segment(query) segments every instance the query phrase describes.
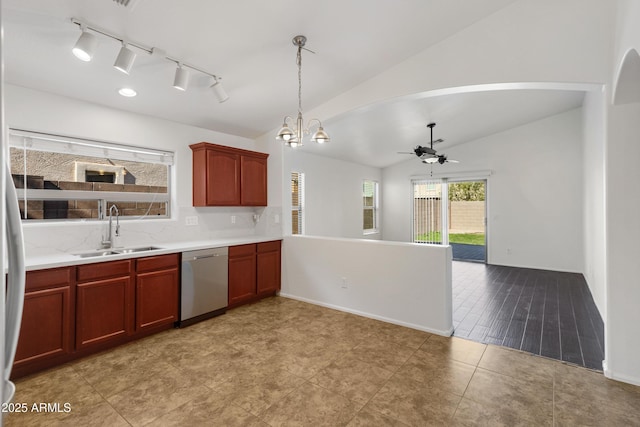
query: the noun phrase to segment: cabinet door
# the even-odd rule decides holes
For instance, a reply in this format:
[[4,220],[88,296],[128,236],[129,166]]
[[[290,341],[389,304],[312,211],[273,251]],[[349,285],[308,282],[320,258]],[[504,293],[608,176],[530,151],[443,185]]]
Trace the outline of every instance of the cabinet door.
[[250,206],[267,206],[267,158],[242,155],[241,160],[241,205]]
[[[233,247],[230,248],[229,266],[229,278],[228,303],[229,307],[236,306],[244,302],[249,301],[256,297],[256,262],[255,245],[243,245],[245,246]],[[240,255],[232,255],[232,249],[237,248],[247,248],[252,247],[251,252]]]
[[76,348],[80,349],[116,339],[123,338],[132,333],[133,327],[133,319],[132,288],[130,276],[124,276],[84,283],[78,283],[76,294],[77,298],[76,319]]
[[25,294],[21,328],[14,363],[14,374],[19,372],[23,375],[29,373],[34,369],[49,366],[59,358],[69,354],[73,351],[73,324],[74,275],[75,269],[70,267],[58,268],[26,272]]
[[19,340],[16,353],[14,366],[18,367],[28,363],[32,363],[71,352],[71,332],[72,328],[71,317],[71,293],[70,286],[57,287],[25,293],[22,321]]
[[178,295],[179,291],[178,280],[178,268],[173,269],[137,274],[136,285],[136,331],[147,329],[162,325],[170,324],[178,320]]
[[236,206],[240,204],[240,156],[236,154],[207,149],[206,153],[207,160],[206,183],[207,206]]
[[257,293],[260,295],[273,293],[281,289],[281,260],[280,241],[260,243],[257,246]]

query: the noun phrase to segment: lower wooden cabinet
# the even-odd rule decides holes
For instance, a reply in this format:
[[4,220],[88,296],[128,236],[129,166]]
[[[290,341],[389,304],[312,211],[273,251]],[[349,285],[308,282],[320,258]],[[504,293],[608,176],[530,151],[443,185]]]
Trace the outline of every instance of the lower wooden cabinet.
[[280,290],[281,284],[281,241],[257,243],[257,288],[256,290],[258,295],[271,295]]
[[253,244],[234,246],[229,248],[229,294],[228,306],[231,308],[260,299],[266,296],[273,295],[280,289],[281,279],[281,240]]
[[42,368],[52,365],[51,361],[63,358],[73,351],[73,318],[74,268],[70,267],[26,272],[26,288],[20,335],[14,361],[14,369],[19,372],[28,369]]
[[179,254],[174,254],[137,259],[136,264],[136,295],[135,326],[136,332],[153,329],[166,325],[171,325],[178,320],[179,292]]
[[133,332],[134,307],[133,301],[134,297],[131,273],[132,260],[124,260],[77,266],[76,315],[76,349],[78,350],[112,341],[122,340]]
[[231,307],[237,306],[250,301],[254,299],[256,295],[256,244],[248,244],[246,245],[233,246],[229,248],[228,295],[228,306]]
[[11,377],[16,378],[36,372],[161,330],[171,328],[178,319],[179,307],[179,254],[164,255],[81,265],[61,268],[30,271],[26,273],[26,289],[21,329]]

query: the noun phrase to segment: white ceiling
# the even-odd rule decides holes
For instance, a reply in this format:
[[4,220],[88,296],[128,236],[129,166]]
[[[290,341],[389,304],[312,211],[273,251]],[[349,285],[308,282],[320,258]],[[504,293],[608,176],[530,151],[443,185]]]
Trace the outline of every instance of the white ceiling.
[[[133,8],[118,5],[112,0],[3,0],[5,80],[9,83],[37,89],[133,112],[141,113],[231,134],[254,138],[278,127],[284,115],[294,115],[297,105],[297,71],[292,37],[301,33],[308,37],[307,47],[317,54],[303,53],[303,109],[309,110],[510,4],[515,0],[376,0],[271,0],[212,1],[208,0],[135,0]],[[579,106],[582,101],[582,92],[518,90],[435,96],[419,95],[393,101],[325,120],[325,129],[331,133],[332,142],[322,149],[325,155],[379,167],[405,160],[395,153],[428,141],[427,122],[437,122],[433,137],[446,139],[441,148],[468,141]],[[73,17],[141,45],[163,49],[170,56],[222,77],[229,100],[221,105],[207,88],[210,81],[206,76],[192,72],[189,90],[181,92],[171,87],[176,64],[140,52],[129,77],[111,67],[120,47],[116,41],[103,37],[93,61],[85,64],[74,57],[70,51],[81,32],[71,21]],[[116,90],[123,86],[135,87],[139,95],[131,99],[121,97]],[[314,152],[315,148],[308,144],[302,149]]]

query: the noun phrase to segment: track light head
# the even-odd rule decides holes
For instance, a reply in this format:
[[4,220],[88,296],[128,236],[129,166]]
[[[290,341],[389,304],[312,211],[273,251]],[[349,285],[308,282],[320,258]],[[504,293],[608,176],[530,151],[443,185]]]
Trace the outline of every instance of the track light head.
[[85,62],[90,62],[94,54],[98,44],[98,40],[96,36],[86,31],[86,29],[82,28],[82,32],[71,52],[79,59]]
[[224,102],[229,99],[229,97],[226,92],[222,86],[222,84],[219,78],[214,78],[214,82],[210,87],[213,91],[216,97],[220,103]]
[[114,64],[114,68],[128,75],[136,58],[136,54],[126,46],[127,45],[122,41],[122,46]]
[[188,85],[190,74],[189,76],[189,71],[185,68],[178,64],[176,69],[173,86],[175,88],[182,91],[186,91]]

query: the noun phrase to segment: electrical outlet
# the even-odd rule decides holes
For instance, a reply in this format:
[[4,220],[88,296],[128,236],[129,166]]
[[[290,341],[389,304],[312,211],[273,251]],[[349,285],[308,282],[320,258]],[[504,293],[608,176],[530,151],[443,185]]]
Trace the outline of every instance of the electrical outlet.
[[274,220],[277,225],[280,221],[280,217],[277,213],[274,217]]
[[342,277],[341,280],[341,287],[343,288],[347,288],[348,286],[347,282],[347,278],[346,277]]
[[236,215],[231,215],[231,223],[234,224],[236,223]]
[[185,224],[188,226],[197,226],[198,224],[198,216],[186,216],[185,219]]
[[507,255],[511,255],[512,254],[512,250],[511,248],[507,248],[506,251]]

